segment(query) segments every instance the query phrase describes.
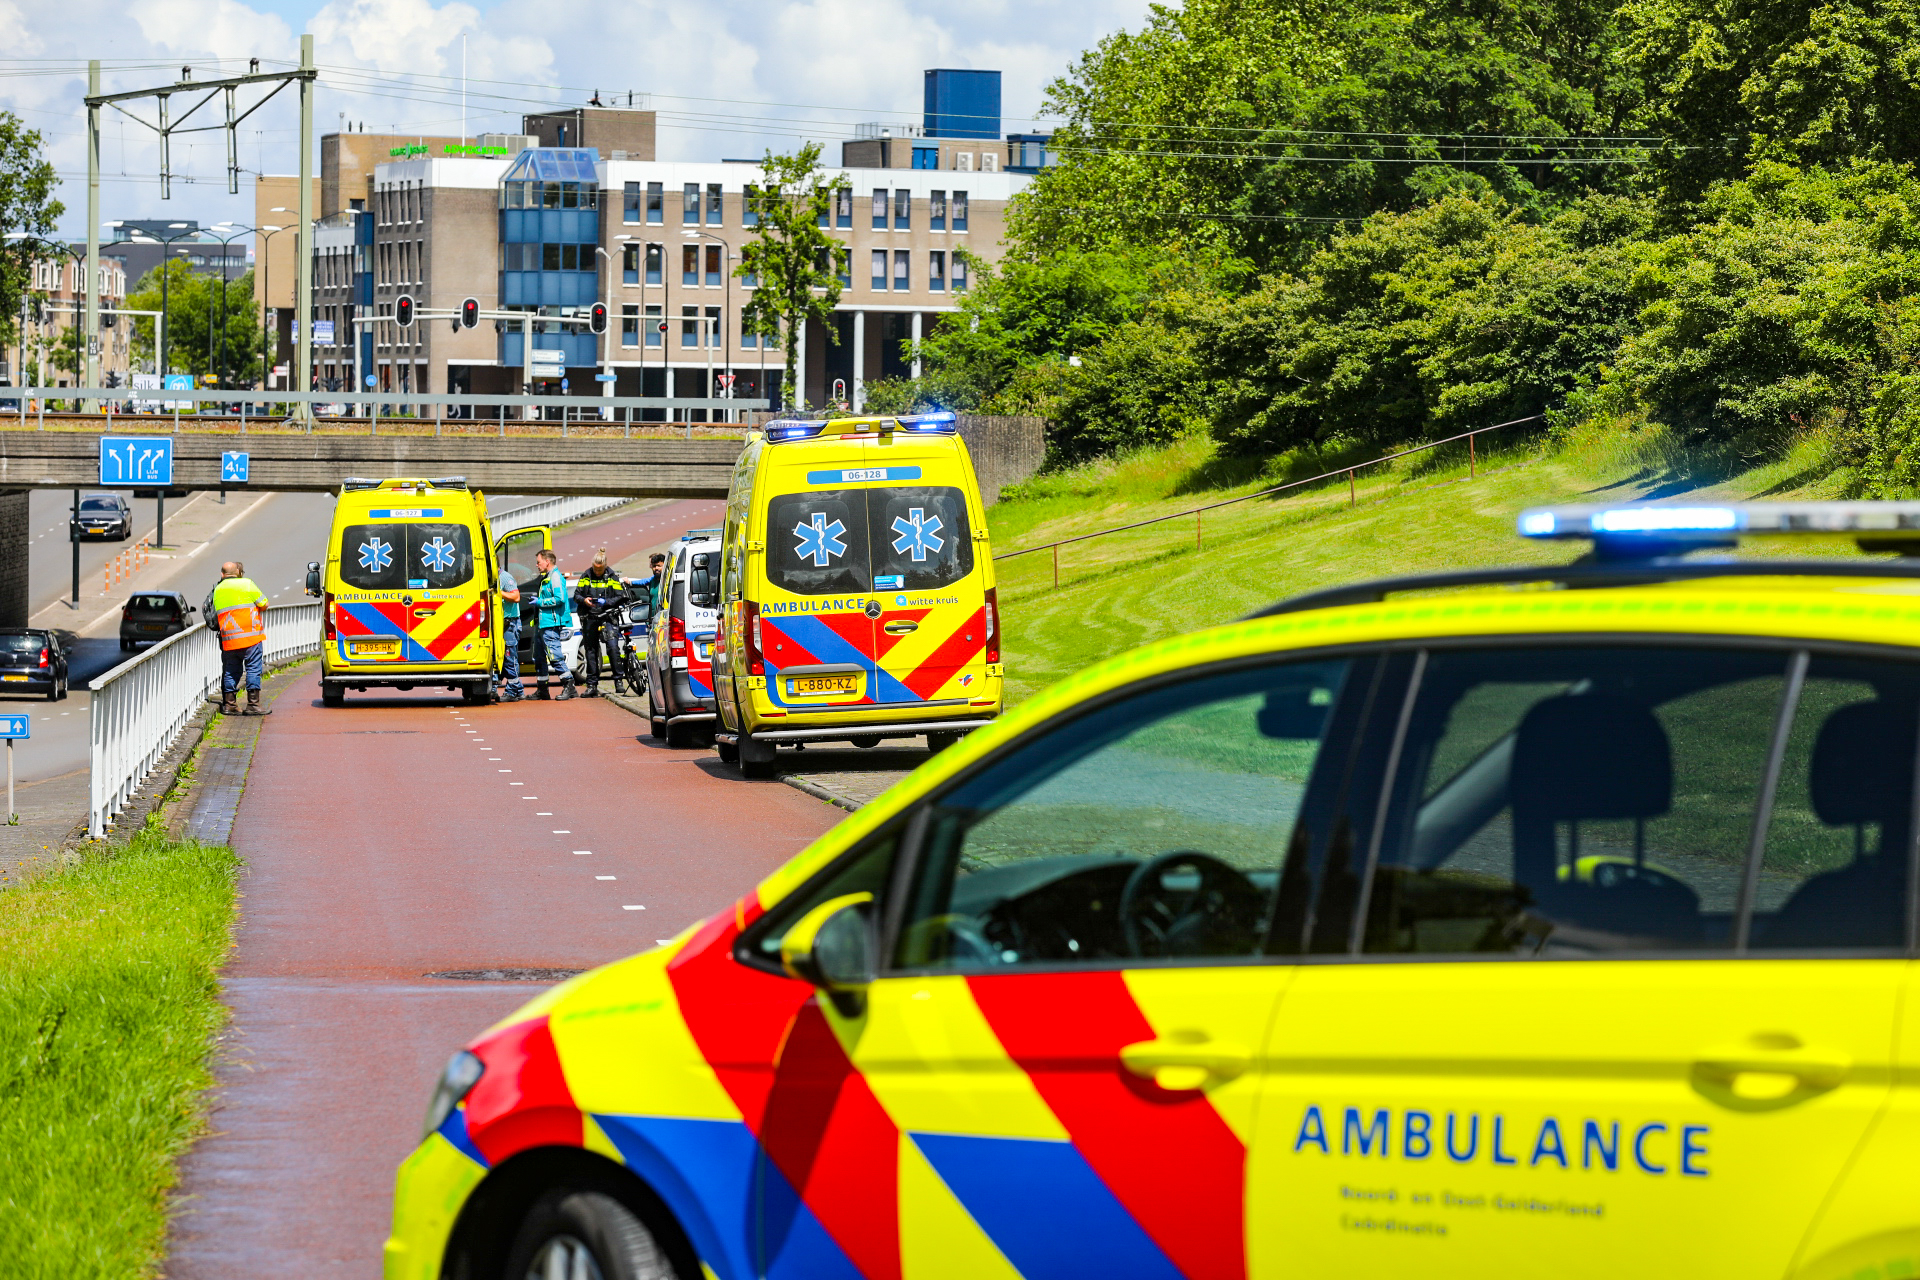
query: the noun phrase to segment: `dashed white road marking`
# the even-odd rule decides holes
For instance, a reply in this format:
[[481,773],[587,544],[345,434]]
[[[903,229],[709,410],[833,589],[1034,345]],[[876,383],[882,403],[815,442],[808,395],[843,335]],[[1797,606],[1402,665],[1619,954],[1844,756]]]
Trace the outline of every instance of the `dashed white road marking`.
[[624,904],[622,910],[633,911],[640,911],[646,909],[644,905],[640,904]]
[[556,834],[570,834],[572,833],[570,829],[556,829],[551,833]]
[[510,773],[514,770],[508,769],[503,769],[496,772],[500,773]]
[[573,852],[575,856],[590,856],[593,851],[587,850],[574,850]]
[[614,881],[617,877],[609,875],[602,875],[594,877],[597,881]]
[[[537,811],[535,816],[553,816],[552,811]],[[531,797],[522,797],[525,798],[533,798]]]

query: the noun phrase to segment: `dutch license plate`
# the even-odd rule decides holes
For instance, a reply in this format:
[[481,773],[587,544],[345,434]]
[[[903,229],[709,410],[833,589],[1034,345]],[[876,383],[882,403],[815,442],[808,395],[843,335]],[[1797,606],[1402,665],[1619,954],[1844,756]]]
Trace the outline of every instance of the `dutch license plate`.
[[0,680],[8,682],[25,682],[29,680],[29,676],[22,674],[7,674],[9,675],[0,676]]
[[140,630],[147,632],[162,632],[166,630],[165,624],[140,624]]
[[851,674],[794,678],[789,680],[789,695],[794,696],[829,694],[853,694],[857,687],[857,677]]
[[349,644],[349,655],[354,656],[377,657],[390,657],[398,654],[398,645],[394,642],[363,642]]

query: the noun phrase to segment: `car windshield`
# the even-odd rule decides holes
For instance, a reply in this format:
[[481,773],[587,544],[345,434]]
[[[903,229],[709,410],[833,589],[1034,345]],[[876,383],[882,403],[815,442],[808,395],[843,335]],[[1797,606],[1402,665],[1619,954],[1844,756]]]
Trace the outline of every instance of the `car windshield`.
[[973,571],[973,552],[964,496],[957,487],[925,487],[820,490],[774,497],[768,507],[768,571],[774,585],[796,594],[809,596],[889,590],[926,590],[956,583]]
[[37,652],[47,645],[44,636],[37,634],[13,634],[9,635],[0,635],[0,652],[18,653]]
[[90,511],[105,512],[117,512],[119,508],[116,500],[109,498],[88,498],[81,503],[81,511],[86,512]]
[[444,589],[462,585],[473,577],[474,565],[470,532],[466,525],[440,522],[392,523],[350,525],[343,529],[338,549],[341,579],[349,586],[364,590],[399,590]]
[[159,595],[141,595],[132,597],[129,602],[130,607],[137,610],[178,613],[179,603],[175,597]]

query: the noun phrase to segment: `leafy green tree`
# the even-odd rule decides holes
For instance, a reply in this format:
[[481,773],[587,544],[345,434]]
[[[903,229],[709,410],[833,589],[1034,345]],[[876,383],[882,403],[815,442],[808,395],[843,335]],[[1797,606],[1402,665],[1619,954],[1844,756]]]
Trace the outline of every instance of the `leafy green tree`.
[[[51,237],[65,206],[53,196],[58,180],[53,165],[42,155],[42,136],[36,131],[25,128],[15,114],[0,110],[0,237],[20,230],[35,236]],[[48,251],[29,242],[0,238],[0,341],[13,342],[20,309],[20,296],[30,282],[31,264]]]
[[763,340],[783,342],[785,369],[783,392],[790,406],[805,408],[796,377],[797,348],[802,327],[809,319],[819,319],[832,341],[839,341],[832,320],[840,295],[838,255],[846,251],[828,232],[836,196],[849,188],[844,177],[827,178],[819,168],[820,144],[810,142],[791,155],[765,154],[759,185],[750,188],[744,205],[757,219],[758,235],[744,244],[736,274],[754,287],[741,312],[746,330]]
[[[171,372],[223,373],[228,384],[246,386],[258,380],[261,363],[262,326],[253,304],[253,269],[227,282],[224,325],[222,315],[220,277],[195,273],[187,263],[174,258],[151,271],[128,296],[128,309],[162,311],[162,272],[166,272],[165,303],[167,357]],[[135,359],[157,359],[153,317],[136,315],[132,347]],[[221,342],[223,328],[225,337],[224,366]]]

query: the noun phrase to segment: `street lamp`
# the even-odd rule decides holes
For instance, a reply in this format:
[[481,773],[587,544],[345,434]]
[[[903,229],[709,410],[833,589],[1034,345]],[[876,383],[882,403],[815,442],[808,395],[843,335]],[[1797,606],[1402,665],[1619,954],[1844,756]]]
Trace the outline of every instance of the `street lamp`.
[[[724,239],[702,229],[683,229],[681,235],[688,238],[711,238],[722,245],[724,254],[723,271],[725,286],[721,324],[723,341],[722,348],[723,367],[731,374],[729,317],[731,312],[731,264],[733,260],[730,243]],[[732,399],[732,379],[730,375],[724,399]],[[709,376],[708,391],[712,395],[711,375]]]
[[199,235],[198,231],[182,221],[168,224],[169,230],[179,230],[178,234],[168,237],[157,237],[145,231],[131,238],[138,243],[159,243],[167,246],[160,261],[162,280],[162,313],[157,355],[157,368],[164,389],[168,371],[168,342],[173,328],[168,303],[169,270],[171,247],[176,240]]
[[[606,249],[595,245],[596,254],[607,260],[607,275],[604,293],[607,313],[607,326],[602,335],[602,396],[610,398],[615,395],[614,373],[611,360],[615,314],[612,309],[613,305],[612,275],[615,268],[613,255]],[[615,237],[615,244],[623,244],[634,240],[634,236],[622,234]]]
[[[227,250],[233,240],[245,234],[256,233],[262,229],[249,226],[237,226],[229,221],[213,225],[211,231],[226,229],[232,233],[225,237],[213,236],[223,247],[220,304],[220,324],[219,367],[216,377],[216,385],[224,388],[227,377],[227,290],[230,256]],[[209,360],[212,364],[213,352],[210,332]]]

